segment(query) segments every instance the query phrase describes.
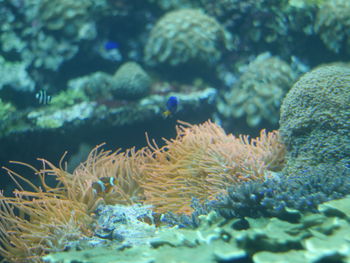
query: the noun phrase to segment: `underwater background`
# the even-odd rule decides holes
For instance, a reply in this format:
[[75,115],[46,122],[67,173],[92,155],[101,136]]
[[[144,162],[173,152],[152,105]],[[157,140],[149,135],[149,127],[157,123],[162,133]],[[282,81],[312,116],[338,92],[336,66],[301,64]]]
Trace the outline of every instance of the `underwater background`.
[[0,0],[0,190],[0,254],[6,262],[280,262],[350,262],[350,0]]

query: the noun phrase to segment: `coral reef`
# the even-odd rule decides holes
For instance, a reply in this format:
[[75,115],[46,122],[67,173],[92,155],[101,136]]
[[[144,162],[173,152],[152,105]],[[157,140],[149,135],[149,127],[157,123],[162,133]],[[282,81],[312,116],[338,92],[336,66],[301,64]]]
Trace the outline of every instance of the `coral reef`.
[[136,100],[149,95],[151,83],[151,79],[147,73],[142,69],[140,65],[134,62],[126,62],[120,66],[113,76],[103,72],[95,72],[91,74],[70,80],[68,83],[68,88],[85,94],[92,100],[114,100]]
[[[0,207],[0,255],[2,261],[18,263],[65,262],[256,262],[350,262],[349,230],[350,158],[350,110],[349,105],[350,67],[342,62],[350,60],[349,0],[95,0],[0,0],[0,167],[13,160],[5,170],[8,176],[1,176]],[[65,149],[74,155],[66,164],[64,155],[57,165],[39,158],[40,168],[26,164],[39,155],[54,161]],[[122,147],[114,152],[90,147],[106,140],[111,148]],[[168,117],[163,116],[172,96],[178,104]],[[299,74],[306,72],[301,78],[288,93]],[[270,131],[277,128],[280,111],[280,131]],[[146,130],[154,140],[143,137]],[[319,66],[330,61],[339,62],[331,65]],[[37,93],[49,99],[38,100]],[[210,121],[197,124],[210,117],[216,124]],[[218,124],[230,129],[227,134]],[[180,124],[173,130],[177,118]]]
[[[117,245],[132,246],[137,246],[147,244],[153,239],[156,233],[156,228],[154,219],[152,213],[151,206],[142,206],[138,204],[135,204],[130,206],[116,205],[100,205],[95,212],[96,214],[96,223],[93,230],[95,235],[105,240],[117,241]],[[144,221],[150,222],[148,224]]]
[[[77,1],[67,0],[63,1],[57,0],[40,0],[37,9],[37,13],[32,13],[31,15],[40,21],[45,29],[49,31],[59,31],[68,36],[76,39],[77,40],[88,39],[93,39],[96,35],[96,29],[89,10],[93,8],[94,1],[76,0]],[[86,26],[91,26],[90,31],[85,28]],[[86,32],[91,33],[87,36]]]
[[68,93],[74,92],[75,93],[80,93],[85,94],[90,100],[109,99],[113,98],[112,92],[113,86],[113,76],[104,72],[98,71],[87,75],[72,79],[68,81],[68,90],[67,88]]
[[0,90],[4,87],[9,86],[14,89],[20,91],[33,91],[34,89],[35,84],[34,82],[28,74],[26,67],[24,63],[18,62],[11,62],[7,61],[2,57],[0,55]]
[[16,54],[16,60],[20,59],[25,66],[38,74],[36,81],[39,81],[43,74],[35,69],[45,69],[52,72],[58,70],[64,62],[71,60],[79,51],[82,41],[90,41],[96,38],[97,34],[96,24],[101,15],[107,15],[105,11],[108,7],[108,2],[102,0],[95,3],[94,1],[70,0],[60,1],[56,0],[52,1],[44,0],[29,0],[27,1],[12,1],[3,5],[5,16],[2,24],[0,38],[4,44],[1,47],[1,51],[8,55]]
[[222,47],[230,48],[231,42],[231,38],[228,32],[212,17],[205,14],[199,9],[179,9],[165,14],[152,29],[145,47],[145,61],[149,64],[154,65],[165,64],[169,64],[174,66],[196,60],[210,65],[211,64],[218,61],[222,53]]
[[[41,31],[38,35],[33,37],[35,40],[30,43],[28,49],[24,50],[22,54],[23,58],[28,65],[28,66],[32,65],[36,68],[42,68],[54,71],[59,69],[64,62],[68,61],[74,57],[77,53],[79,49],[77,45],[72,44],[64,40],[57,39],[50,35],[46,35]],[[57,47],[54,49],[51,47]]]
[[[14,133],[20,133],[25,134],[30,131],[65,129],[65,133],[74,131],[78,131],[87,125],[91,125],[91,130],[95,129],[96,125],[107,125],[121,127],[125,125],[136,124],[161,118],[161,114],[165,109],[167,96],[161,95],[150,95],[136,101],[115,100],[112,95],[113,83],[113,77],[107,74],[98,72],[90,75],[71,80],[69,83],[69,88],[53,97],[51,104],[42,106],[31,111],[16,115],[15,122],[6,122],[0,131],[1,136],[9,136]],[[197,91],[182,93],[170,93],[169,95],[177,96],[181,103],[181,107],[177,115],[182,117],[185,112],[212,111],[214,107],[212,105],[216,98],[218,92],[213,88],[208,87]]]
[[[1,36],[3,40],[7,43],[3,50],[6,52],[17,51],[26,67],[34,66],[36,68],[43,68],[52,70],[56,70],[60,67],[62,63],[74,57],[78,51],[78,32],[74,29],[84,25],[65,23],[65,18],[72,17],[71,22],[83,22],[79,20],[74,21],[75,14],[82,11],[79,6],[74,6],[74,1],[29,1],[24,2],[17,7],[20,13],[13,22],[16,29],[9,27]],[[52,30],[62,33],[66,30],[68,31],[73,28],[70,37],[72,38],[69,40],[54,33]],[[68,16],[60,17],[64,13]],[[54,24],[58,25],[55,28]]]
[[339,64],[334,65],[327,65],[321,66],[304,75],[296,82],[283,101],[281,108],[280,130],[281,136],[288,150],[287,159],[286,172],[292,174],[311,166],[316,166],[324,163],[330,166],[340,164],[349,166],[350,162],[350,108],[349,104],[350,98],[349,88],[350,80],[350,69],[347,65]]
[[27,116],[28,120],[35,124],[36,129],[55,129],[69,126],[70,125],[75,126],[79,126],[83,124],[87,120],[92,118],[96,104],[97,103],[91,102],[83,102],[68,106],[62,109],[58,110],[54,107],[49,110],[42,109],[37,111],[30,112]]
[[238,118],[245,116],[247,124],[251,127],[257,127],[263,120],[273,124],[278,123],[279,117],[279,109],[283,98],[292,85],[296,77],[296,73],[291,68],[288,64],[276,56],[272,56],[268,53],[261,54],[247,66],[237,83],[234,83],[233,87],[224,96],[224,101],[218,102],[218,110],[227,118],[231,117]]
[[[239,52],[247,52],[251,53],[264,52],[267,50],[278,50],[279,54],[284,56],[291,55],[295,47],[295,39],[302,46],[307,38],[306,35],[313,34],[313,22],[316,11],[316,7],[312,5],[308,5],[297,8],[290,3],[292,1],[284,0],[279,1],[273,0],[248,0],[244,1],[238,0],[222,0],[214,1],[200,0],[200,6],[208,14],[217,18],[230,32],[234,33],[236,48]],[[292,36],[295,34],[302,34],[303,38]]]
[[350,34],[348,29],[350,26],[350,2],[346,0],[335,0],[333,1],[324,1],[320,6],[317,15],[315,23],[315,30],[322,40],[325,45],[332,51],[337,53],[341,51],[347,51],[348,54],[350,54]]
[[147,95],[150,90],[151,80],[147,73],[141,68],[141,66],[134,62],[128,62],[121,65],[118,69],[113,77],[113,84],[112,93],[116,99],[136,99],[141,98]]
[[124,262],[153,262],[157,263],[166,262],[170,257],[183,262],[250,262],[262,263],[275,262],[306,262],[310,263],[323,262],[346,262],[350,260],[350,247],[347,239],[350,229],[349,223],[350,217],[349,197],[346,198],[325,203],[318,207],[318,214],[300,214],[297,222],[291,222],[275,218],[269,218],[253,219],[248,217],[244,219],[235,219],[225,222],[213,212],[206,216],[202,216],[200,227],[194,230],[170,228],[159,229],[155,240],[151,241],[149,246],[140,246],[122,249],[98,248],[88,250],[53,253],[44,257],[45,262],[55,263],[64,262],[72,263],[77,261],[86,263],[105,262],[119,263]]

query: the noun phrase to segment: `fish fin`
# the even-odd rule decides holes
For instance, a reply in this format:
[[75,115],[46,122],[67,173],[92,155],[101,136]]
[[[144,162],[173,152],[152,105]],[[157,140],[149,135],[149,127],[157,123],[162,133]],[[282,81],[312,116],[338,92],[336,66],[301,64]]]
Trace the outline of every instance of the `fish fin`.
[[164,118],[166,118],[170,116],[171,114],[171,113],[168,109],[166,112],[165,110],[162,114]]

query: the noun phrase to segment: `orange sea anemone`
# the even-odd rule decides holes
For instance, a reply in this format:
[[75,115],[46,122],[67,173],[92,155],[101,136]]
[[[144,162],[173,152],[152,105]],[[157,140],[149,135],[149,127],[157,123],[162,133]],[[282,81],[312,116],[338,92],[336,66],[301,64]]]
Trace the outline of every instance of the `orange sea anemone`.
[[[123,152],[102,151],[98,145],[90,154],[85,162],[78,166],[72,174],[68,173],[61,165],[57,167],[45,160],[40,159],[43,165],[42,169],[38,170],[32,166],[21,163],[17,163],[28,167],[40,178],[41,187],[37,186],[23,176],[7,168],[4,168],[16,184],[19,189],[14,191],[14,197],[6,197],[0,194],[0,254],[10,262],[41,262],[41,256],[48,252],[64,250],[69,242],[92,234],[92,213],[100,203],[109,204],[131,204],[142,199],[142,191],[137,182],[141,175],[138,162],[143,159],[133,148]],[[112,191],[103,195],[97,195],[91,188],[92,183],[105,176],[116,178],[116,185]],[[59,182],[54,186],[49,186],[46,179],[52,176]],[[32,188],[29,192],[24,190],[21,184],[28,184]]]
[[[123,152],[119,150],[115,152],[102,150],[101,145],[94,148],[86,160],[75,169],[73,173],[68,173],[61,161],[58,167],[40,158],[43,167],[39,170],[27,164],[19,163],[29,168],[39,177],[41,186],[37,186],[25,177],[9,169],[4,168],[17,186],[13,197],[6,197],[0,192],[0,254],[9,262],[41,262],[40,257],[46,253],[65,249],[69,241],[92,235],[93,213],[99,204],[126,204],[142,203],[152,205],[155,212],[162,213],[169,212],[191,214],[191,198],[196,198],[202,201],[215,198],[218,194],[224,193],[229,186],[252,180],[263,180],[283,167],[285,150],[276,131],[271,132],[261,131],[259,138],[251,139],[247,136],[236,137],[231,134],[226,134],[222,128],[214,123],[208,121],[199,125],[192,125],[182,122],[177,127],[177,138],[169,140],[164,139],[165,145],[159,148],[154,141],[148,141],[148,146],[139,150],[129,149]],[[98,193],[91,187],[102,178],[113,178],[115,183],[110,191]],[[48,177],[54,177],[58,183],[53,186],[47,185]],[[24,190],[21,184],[27,184],[32,190]]]
[[227,187],[241,182],[253,180],[263,180],[268,177],[272,171],[280,170],[283,166],[285,149],[281,143],[277,131],[268,133],[263,129],[258,138],[250,140],[248,136],[242,136],[236,137],[232,134],[228,134],[217,124],[208,121],[199,125],[192,125],[182,122],[177,128],[177,138],[170,140],[164,139],[166,145],[160,148],[154,143],[149,142],[148,160],[144,165],[143,171],[145,174],[141,183],[145,196],[145,202],[154,205],[156,211],[162,213],[170,211],[177,213],[191,213],[191,199],[195,197],[202,201],[213,198],[217,195],[226,191]]

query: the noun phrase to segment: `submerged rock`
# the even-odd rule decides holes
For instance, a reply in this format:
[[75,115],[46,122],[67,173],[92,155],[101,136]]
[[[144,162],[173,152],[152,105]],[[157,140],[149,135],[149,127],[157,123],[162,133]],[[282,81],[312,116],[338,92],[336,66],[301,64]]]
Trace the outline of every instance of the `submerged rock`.
[[283,102],[281,109],[280,130],[281,136],[288,149],[287,160],[287,169],[290,173],[294,173],[299,169],[304,169],[312,166],[316,166],[323,163],[332,166],[339,164],[349,167],[350,161],[350,68],[342,64],[321,66],[304,75],[294,85],[287,95]]

